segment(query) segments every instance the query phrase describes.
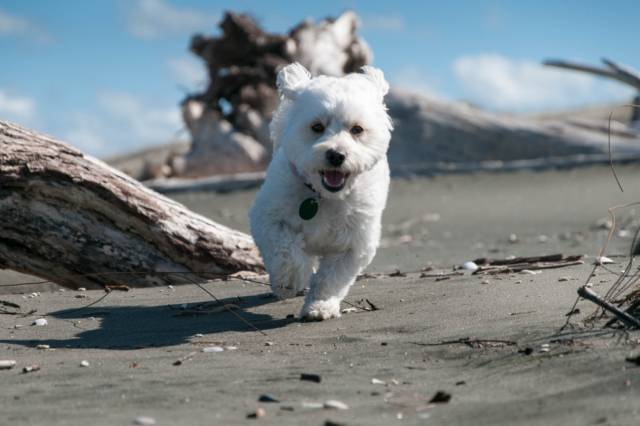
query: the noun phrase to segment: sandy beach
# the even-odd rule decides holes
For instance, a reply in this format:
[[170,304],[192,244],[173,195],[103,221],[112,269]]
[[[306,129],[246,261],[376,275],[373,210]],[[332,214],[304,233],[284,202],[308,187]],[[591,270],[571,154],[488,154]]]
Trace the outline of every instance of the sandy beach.
[[[223,302],[237,304],[236,313],[266,334],[258,333],[228,311],[208,315],[184,316],[180,307],[212,302],[212,298],[196,285],[108,293],[97,291],[60,291],[54,286],[29,298],[35,287],[20,290],[26,294],[2,294],[0,300],[20,305],[20,312],[38,311],[28,316],[0,315],[0,360],[16,360],[14,369],[0,371],[0,423],[10,425],[132,424],[139,415],[154,418],[157,425],[230,425],[255,423],[273,425],[385,425],[389,424],[450,425],[631,425],[640,423],[640,369],[624,358],[640,354],[640,332],[603,329],[604,320],[587,327],[581,321],[596,309],[589,301],[580,301],[570,327],[561,330],[577,297],[576,289],[590,281],[596,294],[604,294],[626,263],[640,211],[640,207],[621,209],[617,215],[618,227],[606,253],[617,263],[595,270],[592,263],[607,238],[608,207],[639,201],[638,164],[617,167],[625,192],[621,193],[607,165],[539,172],[461,174],[394,180],[384,217],[382,246],[367,273],[403,271],[407,275],[357,280],[342,309],[356,308],[340,318],[318,323],[300,323],[296,318],[304,299],[275,300],[265,284],[247,281],[209,282],[202,286]],[[539,274],[460,275],[445,279],[419,276],[425,268],[434,268],[429,274],[452,273],[452,267],[479,258],[550,255],[586,255],[583,265],[543,271]],[[216,221],[248,233],[247,213],[257,189],[224,194],[201,192],[172,194],[173,199]],[[32,278],[2,271],[0,284],[11,284]],[[451,396],[449,402],[428,404],[439,391]],[[331,399],[346,405],[346,409],[322,408]],[[31,326],[34,320],[46,312],[47,326]],[[40,370],[23,374],[23,367],[39,363]],[[318,375],[321,382],[301,380],[303,374]],[[280,402],[259,402],[260,395],[268,395]],[[223,347],[222,352],[202,352],[209,347]],[[246,417],[263,408],[263,418]],[[90,308],[64,314],[94,302]]]

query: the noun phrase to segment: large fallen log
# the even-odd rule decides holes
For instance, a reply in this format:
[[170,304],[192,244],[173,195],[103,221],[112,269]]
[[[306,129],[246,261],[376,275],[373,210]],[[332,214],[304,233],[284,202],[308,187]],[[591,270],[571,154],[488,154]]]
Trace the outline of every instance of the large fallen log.
[[[198,276],[183,273],[196,272],[199,276],[209,278],[224,277],[240,271],[265,272],[261,258],[250,236],[215,223],[190,211],[183,206],[147,188],[131,178],[65,143],[7,122],[0,121],[0,269],[10,269],[51,280],[69,276],[113,272],[150,272],[137,275],[97,275],[64,279],[56,283],[69,288],[104,288],[137,278],[127,285],[137,287],[185,283]],[[177,275],[156,274],[152,272],[171,272]]]

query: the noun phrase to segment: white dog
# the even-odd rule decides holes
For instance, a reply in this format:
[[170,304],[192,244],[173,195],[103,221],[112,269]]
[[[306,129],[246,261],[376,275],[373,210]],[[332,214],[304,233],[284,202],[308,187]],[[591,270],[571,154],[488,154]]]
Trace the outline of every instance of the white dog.
[[[266,179],[249,213],[251,232],[263,258],[273,292],[282,299],[294,297],[309,287],[300,317],[305,320],[322,320],[340,316],[340,304],[358,275],[372,260],[379,245],[382,213],[386,203],[390,177],[386,154],[393,126],[383,101],[389,86],[380,70],[370,67],[363,67],[364,74],[350,74],[341,78],[321,76],[314,79],[302,65],[295,63],[283,69],[277,76],[277,85],[281,100],[270,127],[274,148],[274,156],[268,169]],[[315,271],[314,264],[319,258],[319,265]]]

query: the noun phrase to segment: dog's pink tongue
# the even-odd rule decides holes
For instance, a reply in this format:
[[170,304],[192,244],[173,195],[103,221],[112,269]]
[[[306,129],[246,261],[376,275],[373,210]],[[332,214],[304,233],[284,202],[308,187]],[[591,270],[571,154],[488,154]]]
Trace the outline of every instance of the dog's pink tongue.
[[345,175],[344,173],[336,170],[325,170],[324,173],[326,183],[330,186],[335,187],[342,185]]

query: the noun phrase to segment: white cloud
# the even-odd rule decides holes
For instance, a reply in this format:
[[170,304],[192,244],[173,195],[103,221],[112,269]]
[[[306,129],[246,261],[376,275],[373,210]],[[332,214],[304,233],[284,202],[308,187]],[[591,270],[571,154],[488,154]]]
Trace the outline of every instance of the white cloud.
[[548,110],[578,107],[590,104],[619,102],[627,100],[634,95],[635,90],[629,87],[613,81],[579,72],[546,67],[532,60],[512,60],[497,54],[482,54],[474,56],[463,56],[454,61],[453,66],[454,74],[465,91],[465,98],[486,108],[497,110],[511,110],[521,112],[532,112],[538,110]]
[[171,75],[171,78],[175,81],[186,86],[191,89],[206,85],[208,81],[208,75],[206,66],[202,61],[193,57],[184,56],[167,59],[166,65]]
[[28,40],[34,40],[40,43],[52,43],[57,41],[55,36],[48,33],[36,23],[26,18],[10,14],[0,8],[0,37],[5,36],[16,36]]
[[390,83],[396,86],[416,91],[425,93],[437,98],[444,99],[448,98],[440,90],[441,83],[439,78],[427,75],[420,67],[413,65],[406,65],[398,71],[390,75],[388,79]]
[[154,39],[174,34],[183,34],[200,30],[200,31],[209,30],[220,20],[221,15],[217,12],[205,12],[194,10],[177,8],[161,0],[138,0],[137,4],[130,6],[124,8],[124,18],[128,31],[135,36],[145,39]]
[[0,120],[15,122],[16,123],[26,127],[31,126],[36,113],[36,104],[34,100],[26,96],[15,93],[11,93],[0,88]]
[[363,15],[361,19],[362,21],[362,29],[368,31],[388,31],[392,32],[401,31],[404,27],[404,18],[398,14],[385,15],[377,14],[372,15]]
[[92,155],[102,157],[124,152],[133,151],[152,145],[164,143],[170,140],[184,139],[186,134],[179,135],[178,132],[184,127],[179,106],[166,103],[162,104],[155,100],[123,92],[103,91],[97,94],[97,104],[103,112],[102,114],[77,113],[66,117],[67,129],[63,139],[85,152]]

